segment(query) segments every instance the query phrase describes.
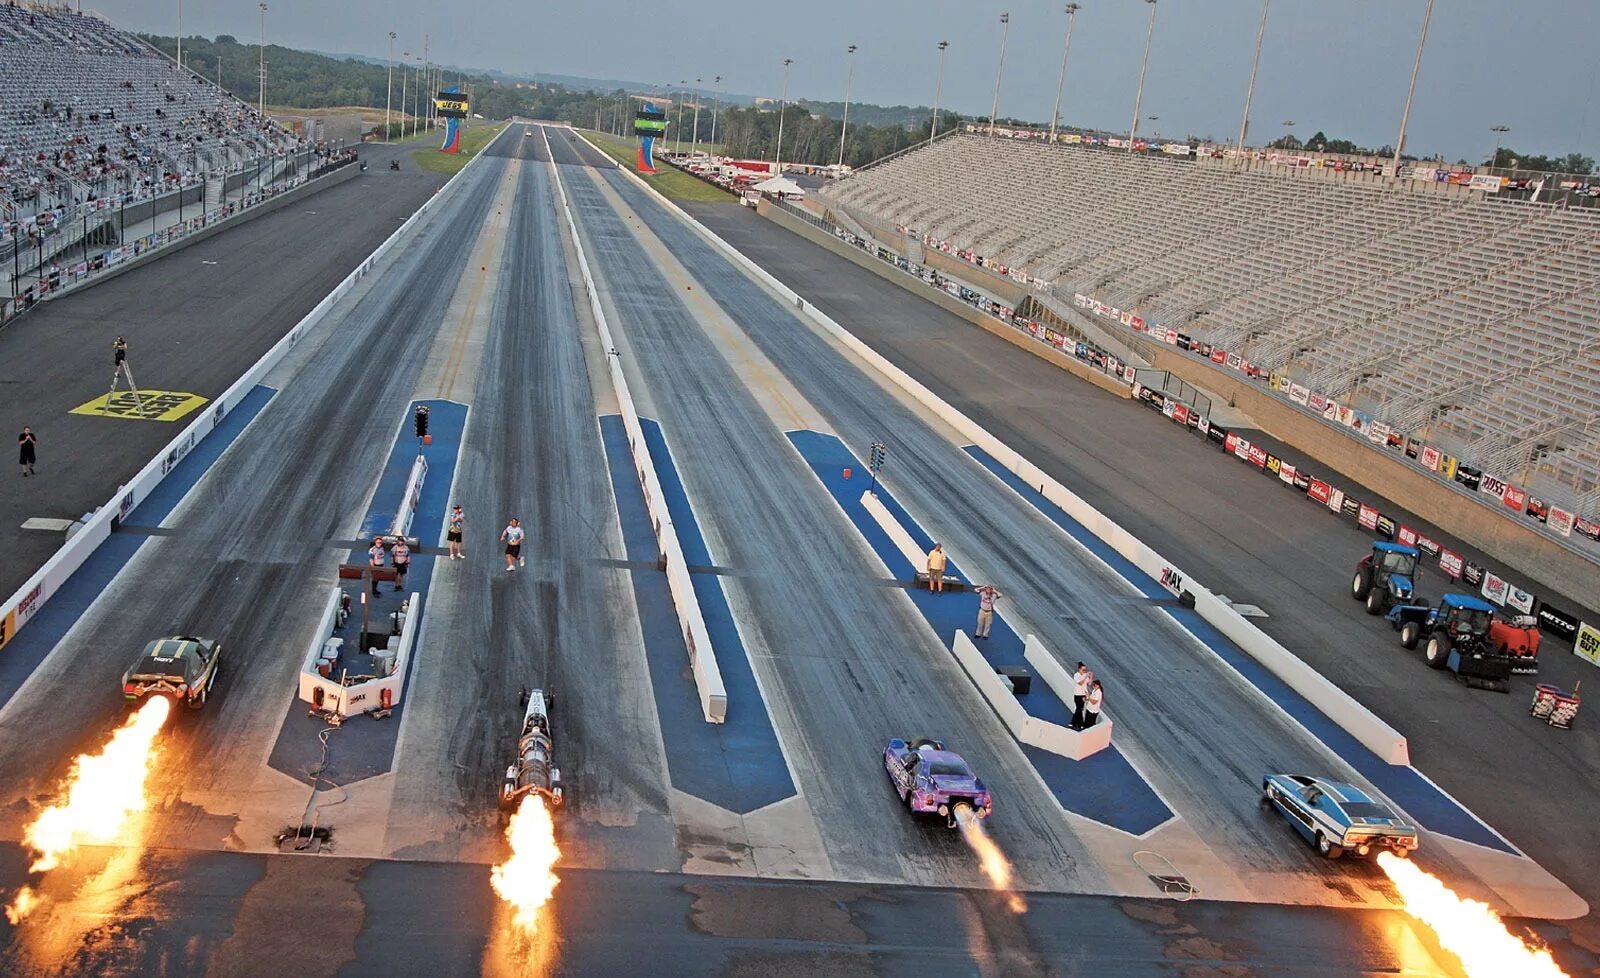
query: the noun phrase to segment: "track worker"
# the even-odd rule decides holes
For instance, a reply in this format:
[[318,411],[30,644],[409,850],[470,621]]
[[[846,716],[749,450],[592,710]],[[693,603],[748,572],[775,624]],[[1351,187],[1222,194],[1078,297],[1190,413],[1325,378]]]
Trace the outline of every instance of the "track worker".
[[979,606],[975,634],[977,638],[986,638],[990,637],[995,602],[1005,595],[991,584],[984,584],[976,589],[979,596]]
[[462,547],[462,539],[464,523],[464,516],[461,505],[457,504],[453,506],[448,518],[447,527],[447,540],[449,547],[449,558],[454,559],[462,559],[464,555]]
[[19,460],[23,477],[33,476],[36,459],[36,435],[32,431],[31,427],[25,425],[18,437],[19,449]]
[[391,551],[392,564],[396,575],[394,590],[399,591],[403,589],[410,562],[411,552],[408,543],[402,535],[396,541]]
[[379,582],[376,571],[384,566],[386,554],[382,536],[374,536],[372,546],[368,549],[369,565],[373,570],[371,583],[372,595],[377,595],[379,591]]
[[499,538],[505,542],[506,571],[514,571],[518,565],[525,565],[525,559],[521,553],[522,544],[525,537],[525,533],[518,518],[512,517]]
[[1084,729],[1092,727],[1099,721],[1104,696],[1102,684],[1099,680],[1093,680],[1084,706],[1085,718]]
[[947,563],[947,557],[941,543],[936,542],[928,555],[927,562],[928,583],[930,592],[943,592],[943,580]]
[[1093,675],[1084,662],[1079,661],[1073,678],[1074,684],[1074,712],[1072,722],[1073,729],[1080,730],[1084,727],[1084,713],[1086,701],[1094,680]]

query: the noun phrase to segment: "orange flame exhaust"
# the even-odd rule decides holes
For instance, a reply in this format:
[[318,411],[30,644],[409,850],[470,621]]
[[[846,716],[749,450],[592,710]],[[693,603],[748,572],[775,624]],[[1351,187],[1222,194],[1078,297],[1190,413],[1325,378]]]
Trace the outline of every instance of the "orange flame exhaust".
[[[156,753],[156,738],[170,714],[171,702],[163,697],[151,697],[117,730],[100,753],[79,755],[74,761],[60,801],[41,812],[25,831],[23,841],[36,855],[29,872],[40,873],[53,869],[81,845],[113,842],[131,817],[146,808],[145,784]],[[6,911],[14,924],[37,906],[41,899],[30,886],[22,888]]]
[[538,912],[550,899],[559,880],[552,870],[560,855],[554,836],[553,820],[544,799],[536,794],[526,796],[512,816],[506,830],[511,852],[509,859],[491,868],[491,884],[496,893],[514,909],[513,922],[521,929],[530,932],[537,930]]
[[1484,903],[1458,896],[1438,879],[1407,861],[1384,851],[1377,856],[1378,864],[1395,884],[1407,912],[1433,929],[1442,945],[1460,958],[1465,973],[1471,978],[1571,978],[1555,963],[1548,949],[1531,947],[1508,931],[1495,913]]
[[1014,875],[1011,862],[988,834],[977,814],[967,805],[957,804],[952,813],[963,838],[978,856],[981,868],[994,890],[1007,894],[1007,905],[1015,913],[1021,914],[1027,910],[1027,902],[1014,888]]

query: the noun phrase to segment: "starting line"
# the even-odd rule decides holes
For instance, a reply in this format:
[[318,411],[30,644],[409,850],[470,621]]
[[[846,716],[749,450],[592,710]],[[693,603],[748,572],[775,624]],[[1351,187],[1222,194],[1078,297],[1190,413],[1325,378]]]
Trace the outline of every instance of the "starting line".
[[140,390],[137,395],[126,391],[97,397],[68,411],[72,414],[100,417],[167,422],[177,421],[207,403],[208,398],[191,393],[159,390]]

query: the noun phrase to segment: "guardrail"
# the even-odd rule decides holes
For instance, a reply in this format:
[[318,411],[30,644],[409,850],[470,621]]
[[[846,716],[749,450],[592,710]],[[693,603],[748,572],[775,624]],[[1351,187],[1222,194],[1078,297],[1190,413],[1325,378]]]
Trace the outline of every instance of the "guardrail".
[[732,260],[789,302],[857,355],[1028,484],[1040,488],[1041,493],[1144,572],[1180,595],[1186,593],[1194,598],[1196,612],[1387,763],[1409,765],[1408,743],[1404,736],[1242,616],[1155,551],[893,363],[680,208],[627,169],[619,168],[637,185],[686,222]]
[[404,222],[213,403],[211,409],[194,420],[93,514],[0,608],[0,648],[46,604],[131,511],[159,485],[194,447],[256,386],[331,309],[441,200],[461,184],[459,178],[482,157],[481,152]]
[[705,721],[720,724],[727,718],[727,694],[673,521],[662,491],[616,349],[561,177],[552,155],[545,130],[541,127],[553,176],[578,261],[580,273],[599,332],[633,458],[664,563],[669,588],[687,650]]

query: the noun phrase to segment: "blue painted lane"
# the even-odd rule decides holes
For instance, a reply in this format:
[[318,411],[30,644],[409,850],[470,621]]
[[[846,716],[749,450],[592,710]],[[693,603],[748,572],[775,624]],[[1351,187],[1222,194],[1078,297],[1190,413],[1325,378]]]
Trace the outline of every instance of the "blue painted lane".
[[[635,572],[632,577],[654,697],[661,726],[670,780],[676,789],[738,814],[747,814],[797,794],[719,579],[709,574],[695,575],[693,583],[729,700],[725,724],[706,723],[664,573]],[[613,415],[599,419],[628,561],[654,563],[660,555],[621,417]],[[708,566],[714,564],[658,423],[644,419],[641,423],[665,500],[689,565]]]
[[[406,420],[393,444],[361,527],[363,537],[389,532],[416,457],[423,454],[429,466],[411,528],[421,547],[434,546],[445,518],[468,413],[468,406],[448,400],[414,401],[407,409]],[[390,718],[381,722],[355,716],[345,723],[331,740],[322,777],[346,786],[390,771],[406,702],[403,696]],[[269,760],[269,766],[308,783],[307,773],[322,764],[322,746],[316,736],[327,724],[311,715],[298,699],[290,704]],[[418,593],[426,616],[429,588],[438,557],[414,550],[404,593]],[[409,423],[418,404],[429,405],[432,445],[420,446]],[[385,587],[372,613],[385,615],[399,605],[398,596]],[[346,553],[341,563],[366,563],[367,556],[364,548]],[[358,601],[361,581],[340,581],[340,585]],[[351,615],[350,635],[359,631],[359,609]],[[418,655],[415,650],[407,664],[408,679]]]
[[[113,533],[77,570],[38,613],[5,646],[0,656],[0,706],[4,705],[40,663],[147,541],[143,534]],[[123,523],[132,526],[159,526],[277,392],[273,388],[257,385],[183,457],[166,477],[143,501],[137,501]]]
[[[1195,611],[1179,607],[1162,609],[1194,636],[1371,783],[1431,831],[1509,853],[1519,851],[1410,766],[1391,765],[1373,753],[1320,710],[1225,637]],[[967,445],[966,452],[1068,534],[1080,542],[1144,595],[1162,599],[1170,596],[1161,585],[980,448]]]
[[[1063,809],[1135,835],[1142,835],[1171,819],[1173,814],[1115,746],[1079,762],[1031,746],[1019,745]],[[841,509],[897,579],[910,580],[921,567],[914,567],[859,500],[869,484],[865,468],[838,437],[814,431],[793,431],[787,436]],[[910,589],[907,594],[943,643],[949,641],[957,629],[974,632],[979,597],[973,592],[929,593],[924,586]],[[1025,666],[1024,643],[1000,612],[996,612],[989,639],[974,639],[975,645],[992,666]],[[1017,699],[1033,717],[1064,725],[1070,722],[1072,708],[1041,681],[1033,683],[1029,693]],[[934,541],[880,483],[876,495],[924,551],[932,548]],[[969,580],[952,561],[947,566],[948,576]]]

